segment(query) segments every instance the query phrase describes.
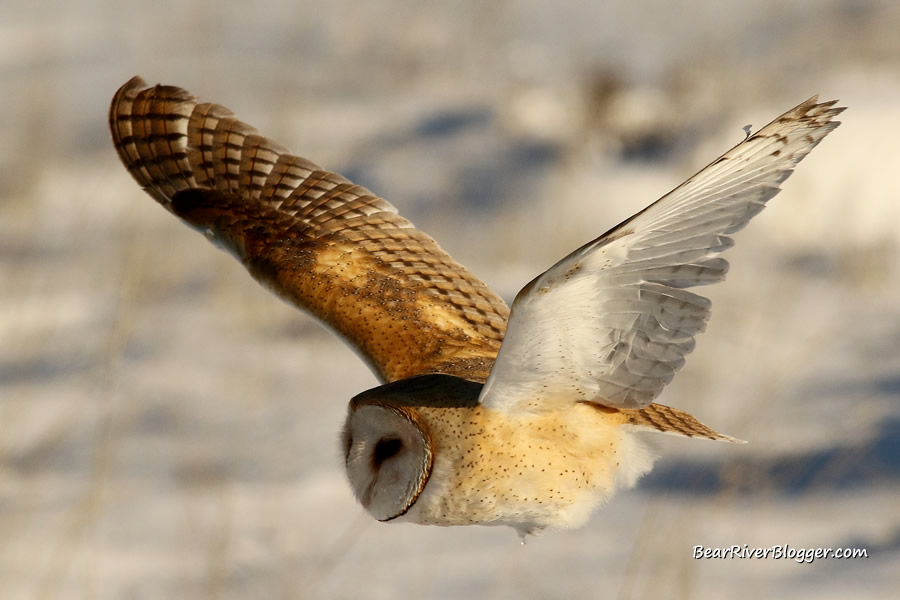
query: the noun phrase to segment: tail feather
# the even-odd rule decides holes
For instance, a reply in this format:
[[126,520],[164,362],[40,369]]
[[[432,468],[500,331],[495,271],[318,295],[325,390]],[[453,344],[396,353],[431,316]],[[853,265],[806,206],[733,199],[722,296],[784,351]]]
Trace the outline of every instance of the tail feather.
[[712,440],[736,443],[747,443],[744,441],[718,432],[705,425],[690,414],[671,407],[655,403],[652,403],[645,408],[633,410],[622,410],[628,417],[625,425],[640,430],[648,430],[694,438],[704,438]]

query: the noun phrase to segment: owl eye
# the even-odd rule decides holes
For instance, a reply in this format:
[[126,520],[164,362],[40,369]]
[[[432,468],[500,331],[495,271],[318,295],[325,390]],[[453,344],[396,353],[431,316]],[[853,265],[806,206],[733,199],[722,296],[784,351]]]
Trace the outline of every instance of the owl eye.
[[373,455],[373,463],[376,468],[380,467],[384,462],[397,454],[402,449],[402,441],[397,438],[381,438],[376,444]]

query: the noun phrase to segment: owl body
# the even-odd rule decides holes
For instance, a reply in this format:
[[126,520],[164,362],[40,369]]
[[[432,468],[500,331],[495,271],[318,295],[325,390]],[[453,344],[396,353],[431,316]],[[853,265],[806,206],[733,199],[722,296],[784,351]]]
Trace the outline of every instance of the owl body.
[[[524,535],[542,530],[575,527],[585,522],[593,510],[618,489],[630,487],[652,466],[652,454],[632,432],[632,418],[627,411],[613,411],[588,403],[537,401],[534,410],[510,414],[478,403],[482,384],[447,375],[432,374],[387,384],[362,393],[351,401],[344,438],[347,468],[358,499],[376,518],[432,525],[510,525]],[[378,451],[392,443],[391,454]],[[412,473],[423,476],[409,480]]]
[[434,525],[510,525],[523,535],[537,532],[545,528],[555,529],[581,526],[600,503],[611,497],[616,490],[631,487],[652,465],[652,455],[635,436],[627,431],[623,413],[608,413],[588,404],[575,404],[562,411],[510,416],[483,406],[453,410],[425,408],[418,409],[432,434],[435,457],[430,479],[416,502],[404,518],[415,523]]

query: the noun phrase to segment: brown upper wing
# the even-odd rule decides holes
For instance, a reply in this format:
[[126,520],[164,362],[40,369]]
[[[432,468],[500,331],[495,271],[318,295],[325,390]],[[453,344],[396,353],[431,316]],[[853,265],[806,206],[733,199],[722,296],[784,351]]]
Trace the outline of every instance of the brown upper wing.
[[385,382],[436,371],[484,382],[500,347],[509,311],[503,300],[448,255],[433,240],[399,215],[393,206],[366,189],[297,156],[235,118],[229,110],[216,104],[200,103],[184,89],[168,86],[149,86],[137,76],[120,88],[112,101],[109,118],[114,145],[125,166],[141,186],[162,205],[239,258],[255,278],[287,300],[313,314],[336,331],[361,354]]

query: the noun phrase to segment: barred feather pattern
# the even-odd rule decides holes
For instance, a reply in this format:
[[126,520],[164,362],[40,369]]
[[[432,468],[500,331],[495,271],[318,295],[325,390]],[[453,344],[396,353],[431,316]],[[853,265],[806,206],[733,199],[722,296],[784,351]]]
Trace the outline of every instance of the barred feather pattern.
[[503,339],[508,309],[503,300],[397,212],[393,206],[370,191],[291,153],[238,119],[224,106],[199,102],[185,90],[171,86],[149,86],[137,76],[115,93],[109,117],[114,146],[128,171],[153,199],[239,258],[256,278],[288,301],[315,315],[353,346],[385,382],[429,372],[442,372],[484,381]]

